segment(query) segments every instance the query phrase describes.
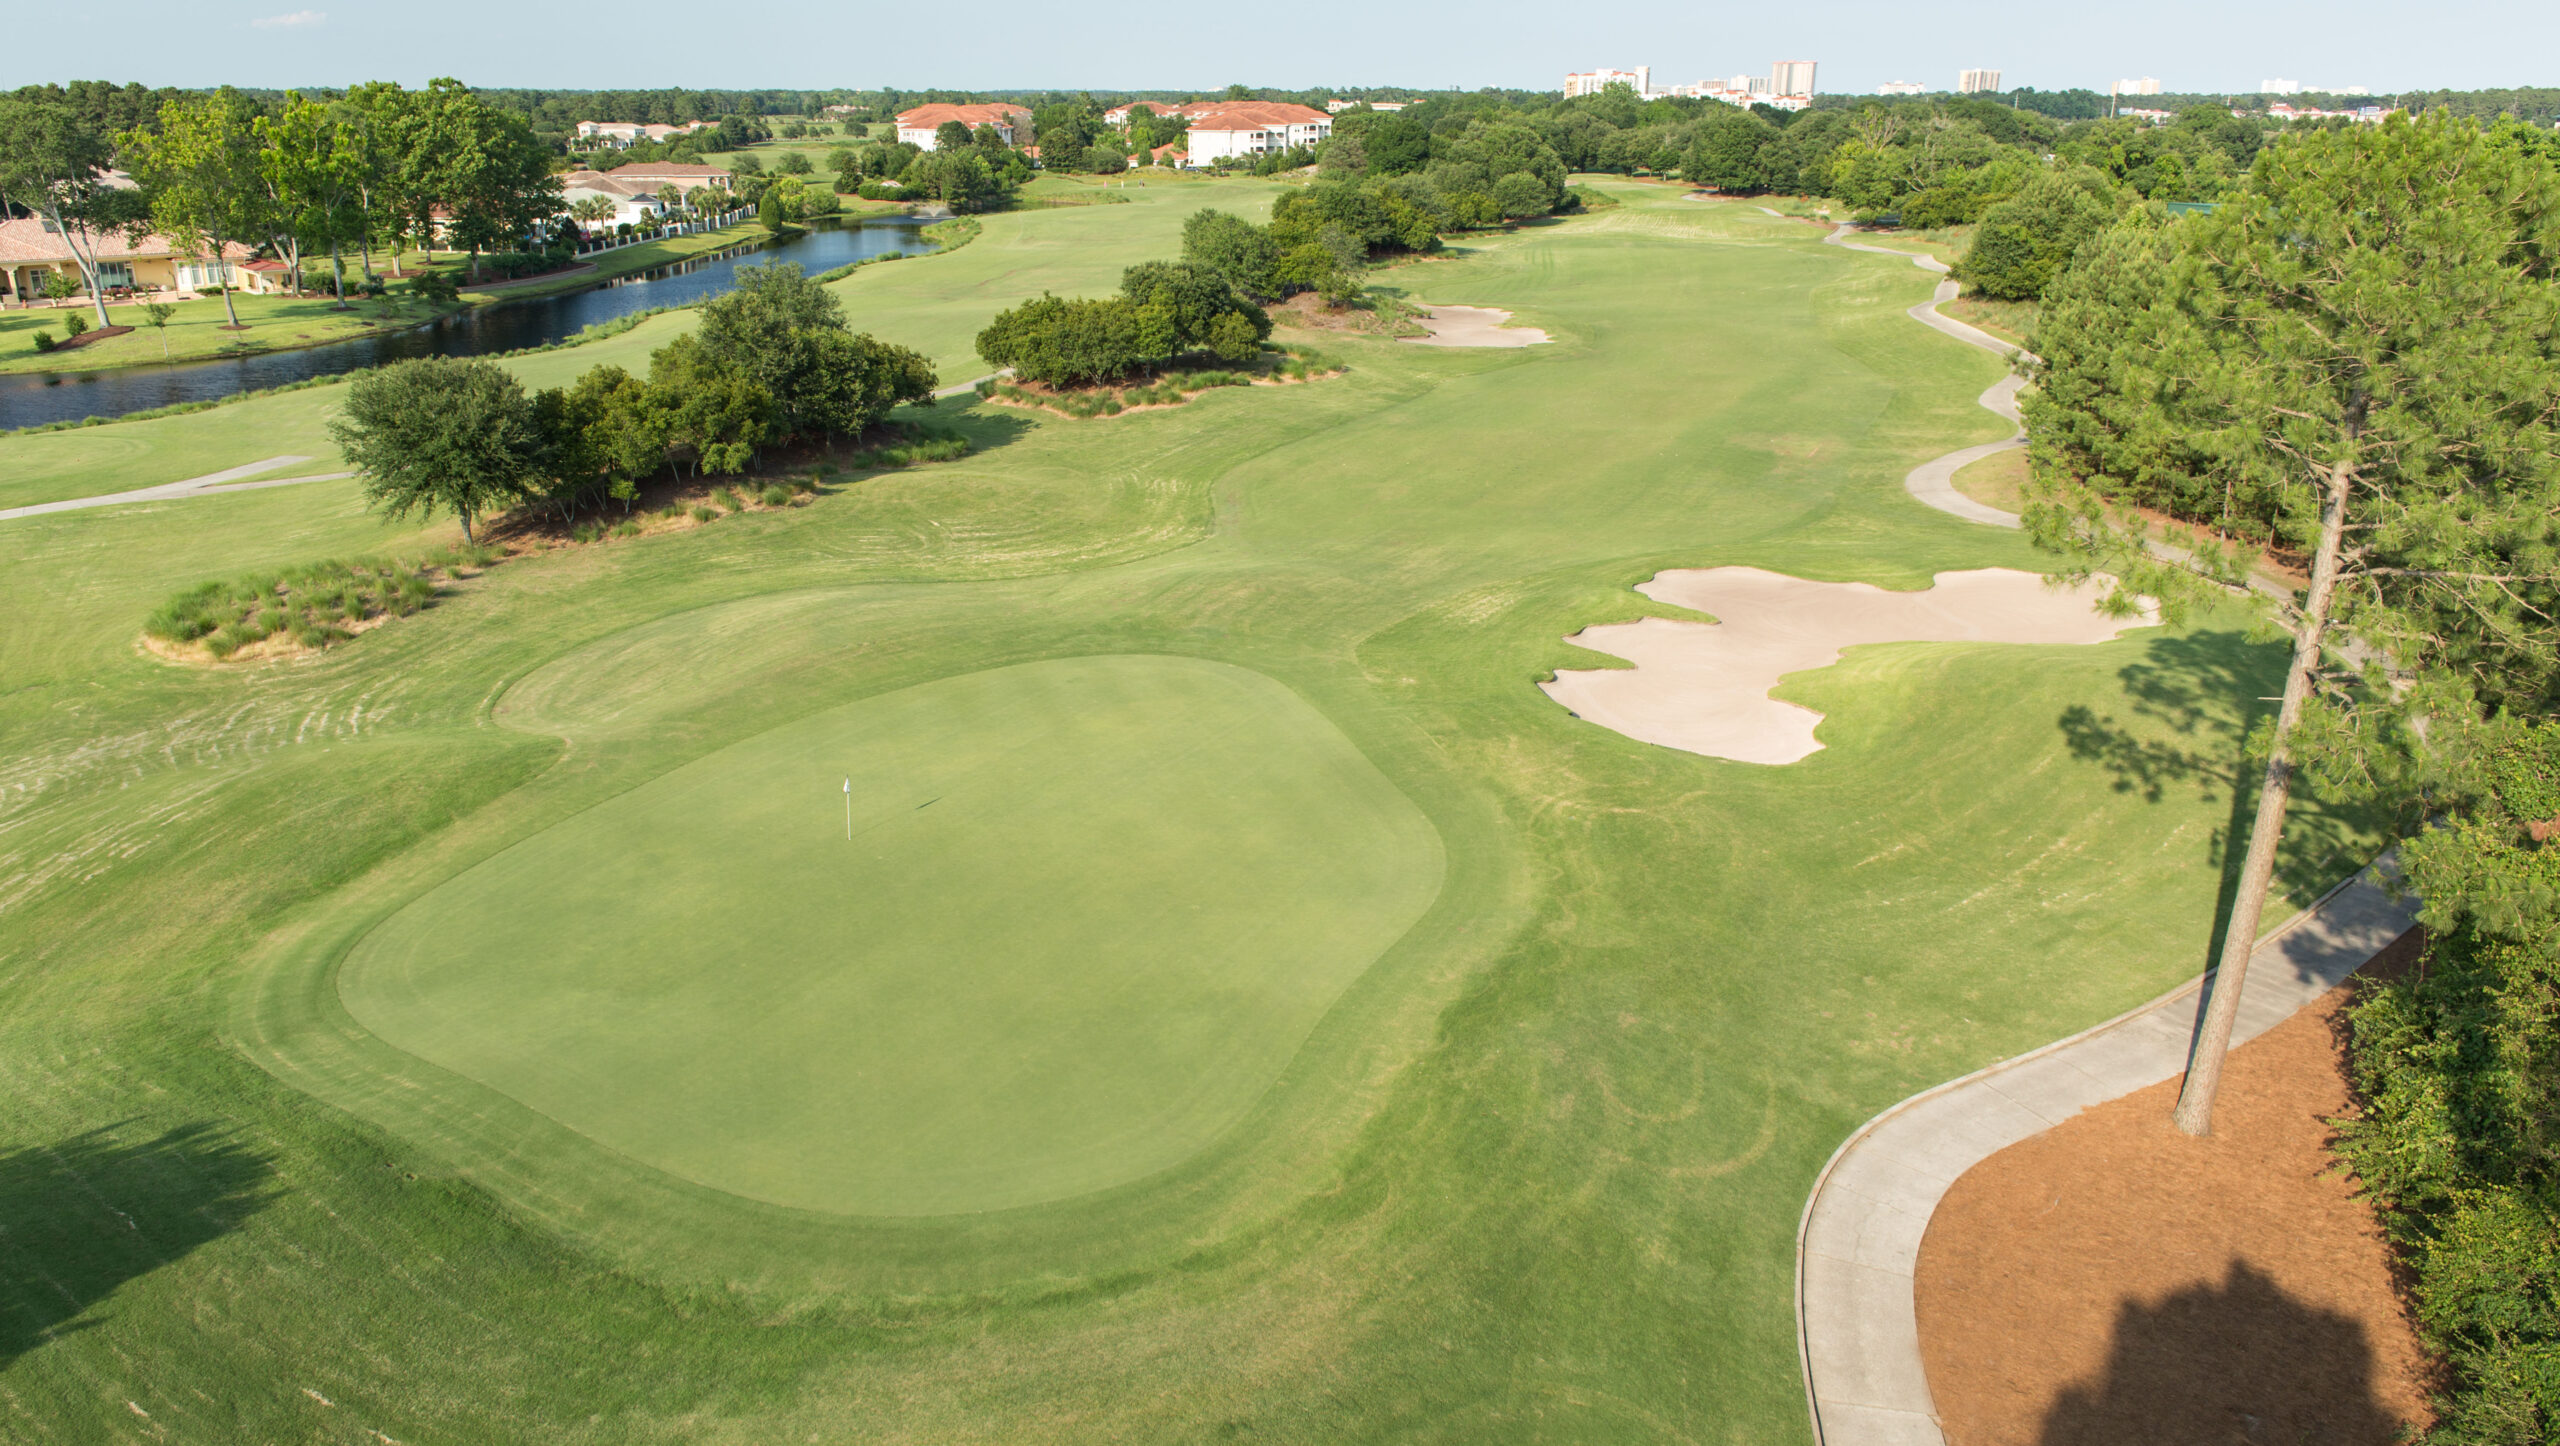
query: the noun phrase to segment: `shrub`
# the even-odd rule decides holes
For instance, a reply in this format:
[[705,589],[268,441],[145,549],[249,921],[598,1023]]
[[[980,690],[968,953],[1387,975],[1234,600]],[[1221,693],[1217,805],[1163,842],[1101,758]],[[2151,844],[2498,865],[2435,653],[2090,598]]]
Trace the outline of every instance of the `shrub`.
[[572,529],[570,535],[572,541],[582,544],[596,542],[602,535],[602,527],[595,522],[581,523]]
[[57,344],[49,331],[39,330],[33,337],[34,349],[40,353],[50,352],[56,349]]
[[713,493],[713,498],[726,510],[732,512],[744,510],[745,505],[735,490],[723,487]]
[[697,505],[691,509],[691,517],[698,523],[707,523],[716,519],[721,514],[715,509],[706,505]]
[[85,313],[78,311],[71,311],[64,318],[65,330],[70,338],[76,339],[87,333],[91,327],[91,322]]
[[144,629],[148,635],[177,645],[202,641],[214,657],[226,660],[245,647],[282,634],[304,647],[320,647],[352,635],[337,624],[354,623],[379,615],[407,616],[431,602],[438,588],[427,570],[487,562],[494,550],[453,549],[439,559],[400,563],[369,560],[324,562],[244,577],[230,582],[207,582],[174,596],[148,617]]
[[770,507],[780,507],[788,504],[792,495],[790,490],[782,485],[768,485],[761,494],[763,504]]
[[635,519],[626,519],[614,528],[611,535],[617,538],[626,538],[640,535],[643,529],[640,523]]

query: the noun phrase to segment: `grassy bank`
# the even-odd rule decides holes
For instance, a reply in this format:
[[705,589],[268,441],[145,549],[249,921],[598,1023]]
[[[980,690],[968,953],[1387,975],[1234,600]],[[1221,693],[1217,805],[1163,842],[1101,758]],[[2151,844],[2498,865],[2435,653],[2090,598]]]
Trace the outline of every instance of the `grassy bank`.
[[165,331],[150,326],[140,303],[109,303],[111,322],[135,328],[131,333],[68,351],[48,353],[36,351],[33,338],[41,329],[60,342],[66,337],[65,321],[75,307],[94,324],[87,301],[67,302],[62,308],[0,312],[0,373],[97,371],[191,361],[324,344],[383,329],[414,325],[459,308],[425,303],[396,286],[387,298],[369,300],[350,296],[348,310],[339,310],[333,297],[234,296],[243,331],[226,331],[229,315],[220,296],[173,303],[177,311]]

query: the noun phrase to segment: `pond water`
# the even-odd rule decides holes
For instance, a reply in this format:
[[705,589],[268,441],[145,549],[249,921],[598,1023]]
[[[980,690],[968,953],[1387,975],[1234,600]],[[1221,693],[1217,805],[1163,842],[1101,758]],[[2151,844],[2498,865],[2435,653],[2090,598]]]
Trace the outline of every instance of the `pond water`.
[[0,376],[0,430],[130,412],[221,397],[420,356],[493,354],[552,344],[596,324],[640,311],[684,305],[731,288],[738,266],[789,261],[814,274],[893,251],[916,255],[934,248],[916,234],[921,222],[903,220],[816,227],[799,236],[750,243],[613,280],[576,293],[475,307],[426,325],[312,347],[235,358],[89,372],[29,373]]

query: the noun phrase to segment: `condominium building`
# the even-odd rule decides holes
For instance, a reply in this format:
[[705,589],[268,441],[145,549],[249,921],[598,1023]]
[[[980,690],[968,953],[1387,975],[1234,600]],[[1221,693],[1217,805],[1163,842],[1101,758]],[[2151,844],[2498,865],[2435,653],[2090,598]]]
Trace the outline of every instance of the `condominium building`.
[[1569,73],[1564,80],[1564,97],[1570,99],[1578,96],[1598,94],[1611,84],[1625,84],[1631,86],[1640,97],[1652,93],[1649,66],[1640,66],[1632,70],[1599,69],[1591,72]]
[[1961,94],[1994,93],[2001,91],[2002,70],[1994,69],[1965,69],[1960,72],[1958,89]]
[[1777,96],[1810,97],[1816,94],[1815,78],[1817,63],[1809,60],[1782,60],[1774,63],[1771,80],[1771,89]]
[[1919,82],[1900,81],[1889,81],[1877,86],[1876,94],[1884,96],[1925,95],[1927,88]]
[[2302,89],[2300,83],[2289,79],[2272,78],[2261,81],[2260,94],[2280,96],[2288,96],[2300,93]]
[[2154,77],[2120,80],[2111,85],[2110,96],[2157,95],[2161,93],[2161,81]]

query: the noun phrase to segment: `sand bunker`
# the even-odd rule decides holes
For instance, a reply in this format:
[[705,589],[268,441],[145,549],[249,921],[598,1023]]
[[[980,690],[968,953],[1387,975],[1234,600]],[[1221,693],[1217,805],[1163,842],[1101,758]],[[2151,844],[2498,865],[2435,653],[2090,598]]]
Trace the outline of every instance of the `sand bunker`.
[[1430,305],[1417,319],[1431,335],[1405,339],[1415,344],[1452,347],[1518,348],[1549,342],[1549,336],[1540,328],[1506,326],[1512,313],[1500,309],[1452,305]]
[[1899,641],[1963,641],[2056,644],[2097,644],[2156,619],[2147,609],[2142,618],[2112,619],[2094,608],[2111,584],[2101,579],[2073,590],[2049,589],[2039,574],[2000,568],[1940,573],[1929,590],[1895,593],[1868,584],[1812,582],[1747,567],[1663,571],[1637,590],[1652,599],[1714,615],[1714,624],[1653,618],[1585,629],[1567,641],[1636,663],[1634,670],[1563,670],[1541,689],[1580,717],[1641,741],[1742,762],[1786,765],[1822,748],[1814,735],[1822,714],[1768,695],[1786,674],[1832,665],[1848,646]]

